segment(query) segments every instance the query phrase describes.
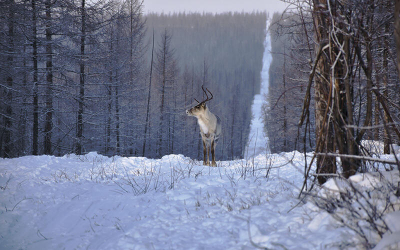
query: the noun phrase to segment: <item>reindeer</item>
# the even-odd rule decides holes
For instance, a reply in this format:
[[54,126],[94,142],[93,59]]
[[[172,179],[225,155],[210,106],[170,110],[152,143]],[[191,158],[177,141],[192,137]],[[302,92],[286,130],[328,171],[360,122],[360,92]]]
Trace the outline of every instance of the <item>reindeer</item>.
[[[207,107],[206,102],[214,98],[212,94],[207,87],[205,91],[203,85],[201,90],[203,90],[207,98],[201,102],[195,100],[198,104],[192,108],[186,111],[187,116],[193,116],[198,119],[198,123],[200,127],[200,133],[202,138],[203,144],[204,162],[203,160],[204,165],[210,166],[209,161],[209,152],[211,148],[212,160],[211,166],[216,166],[215,157],[215,150],[216,144],[221,133],[221,119],[217,116],[210,112],[209,108]],[[208,95],[206,91],[211,95],[211,99]]]

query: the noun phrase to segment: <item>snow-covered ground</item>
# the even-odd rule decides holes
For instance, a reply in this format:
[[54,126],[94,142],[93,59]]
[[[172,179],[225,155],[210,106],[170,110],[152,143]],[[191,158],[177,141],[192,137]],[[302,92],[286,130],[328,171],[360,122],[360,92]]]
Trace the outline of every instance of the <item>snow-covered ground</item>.
[[[0,249],[209,249],[254,249],[254,244],[275,249],[313,249],[332,248],[341,242],[357,240],[355,233],[340,225],[327,213],[320,210],[310,202],[303,204],[297,198],[303,179],[304,155],[296,152],[282,154],[260,155],[249,161],[241,160],[220,162],[218,168],[205,166],[182,155],[170,155],[158,160],[134,157],[107,157],[92,153],[83,156],[67,155],[63,157],[45,156],[29,156],[13,159],[0,159]],[[358,182],[365,179],[361,174],[353,178]],[[328,182],[328,187],[335,188],[335,182]]]
[[[296,247],[306,249],[317,248],[327,243],[326,239],[316,238],[311,233],[313,229],[308,226],[312,221],[310,214],[302,209],[287,212],[297,202],[295,198],[298,192],[297,186],[303,175],[292,166],[272,169],[268,179],[264,178],[268,159],[261,155],[255,159],[256,167],[245,161],[222,162],[219,168],[206,167],[180,155],[172,155],[156,160],[142,158],[106,157],[93,153],[82,156],[68,155],[63,157],[43,156],[28,156],[15,159],[0,159],[0,249],[75,249],[79,248],[100,249],[237,249],[251,247],[250,236],[254,242],[271,246],[276,242],[290,248]],[[290,153],[273,160],[275,166],[279,166],[293,156]],[[337,231],[329,236],[333,241],[341,232],[331,228],[317,233],[325,235],[327,230]],[[301,164],[302,157],[299,153],[292,158],[295,165]]]
[[[303,155],[297,154],[274,155],[270,160],[263,155],[256,157],[254,166],[244,160],[221,162],[220,168],[215,168],[204,166],[180,155],[171,155],[158,160],[117,157],[109,158],[93,153],[82,156],[68,155],[63,157],[43,156],[28,156],[15,159],[0,159],[0,249],[75,249],[79,248],[98,249],[244,249],[251,248],[251,240],[260,245],[273,247],[279,243],[290,249],[314,249],[329,245],[329,243],[346,236],[341,229],[337,229],[322,219],[314,220],[313,212],[305,207],[288,212],[297,202],[298,188],[302,181],[304,175],[293,166],[302,166]],[[271,159],[274,164],[268,178],[264,178]],[[294,164],[278,167],[291,159]],[[321,231],[321,224],[326,224]]]

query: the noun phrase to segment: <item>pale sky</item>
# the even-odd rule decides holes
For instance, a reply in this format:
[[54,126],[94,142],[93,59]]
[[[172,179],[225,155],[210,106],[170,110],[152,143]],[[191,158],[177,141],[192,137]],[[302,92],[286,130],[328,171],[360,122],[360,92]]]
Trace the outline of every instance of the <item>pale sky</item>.
[[285,8],[286,4],[279,0],[144,0],[144,13],[153,12],[163,13],[184,12],[205,12],[218,13],[232,11],[232,12],[236,11],[240,12],[242,11],[247,12],[258,11],[256,10],[262,11],[267,10],[272,16],[272,13],[277,11],[282,12]]

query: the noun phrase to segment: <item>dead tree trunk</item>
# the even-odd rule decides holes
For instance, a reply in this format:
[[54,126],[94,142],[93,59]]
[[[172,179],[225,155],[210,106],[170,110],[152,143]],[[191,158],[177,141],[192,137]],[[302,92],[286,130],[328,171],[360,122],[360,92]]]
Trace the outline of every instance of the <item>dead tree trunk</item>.
[[[316,156],[317,164],[317,173],[321,174],[318,178],[318,183],[323,184],[328,178],[322,174],[329,173],[336,173],[336,162],[334,158],[325,156],[322,154],[334,152],[334,146],[333,125],[331,120],[328,116],[328,112],[331,101],[330,99],[332,90],[332,86],[329,80],[330,68],[329,61],[329,53],[323,52],[317,64],[317,70],[319,74],[315,76],[314,83],[315,81],[315,102],[316,108],[315,112],[316,138],[316,153],[322,153]],[[319,43],[319,46],[323,46],[323,44],[327,44],[329,39],[328,34],[324,27],[329,27],[329,19],[327,15],[327,4],[326,0],[314,0],[314,22],[317,42]]]
[[2,154],[0,154],[1,157],[12,157],[13,152],[12,147],[12,136],[11,132],[12,126],[12,91],[14,79],[13,80],[14,51],[14,8],[15,4],[14,0],[7,1],[9,5],[8,26],[8,41],[7,60],[8,70],[6,78],[5,98],[4,103],[5,101],[5,115],[3,119],[4,121],[4,127],[3,132],[0,138],[3,137],[0,143],[4,143],[4,149],[0,145],[0,150],[2,149],[4,150]]
[[45,138],[44,139],[44,154],[48,155],[52,154],[52,140],[53,118],[53,95],[52,91],[53,85],[53,67],[52,34],[51,27],[52,23],[51,16],[51,0],[47,0],[45,4],[46,12],[46,59],[46,85],[47,83],[46,90],[46,113],[44,133]]
[[85,0],[81,0],[81,24],[80,55],[80,78],[79,91],[78,102],[79,102],[77,122],[77,131],[76,138],[77,136],[76,151],[77,156],[82,154],[83,126],[84,101],[85,97],[85,59],[84,61],[85,54],[85,50],[86,28],[86,19],[85,4]]
[[38,155],[38,145],[39,125],[39,115],[38,92],[38,60],[37,51],[38,47],[37,40],[37,17],[36,4],[36,0],[32,0],[32,24],[33,38],[32,47],[33,69],[33,130],[32,153],[34,155]]
[[[389,40],[387,36],[388,33],[389,35],[389,27],[390,23],[386,22],[385,26],[384,39],[384,43],[383,41],[384,46],[382,58],[383,60],[383,78],[382,76],[384,90],[383,95],[384,95],[385,103],[388,98],[389,76],[388,78],[389,72],[388,66],[389,50]],[[388,114],[384,113],[384,125],[385,123],[384,130],[384,154],[390,154],[390,141],[388,128],[387,124],[389,123],[389,119]],[[390,4],[387,4],[387,7],[390,8]],[[388,0],[389,3],[390,0]]]
[[152,79],[153,66],[154,52],[154,29],[153,32],[152,44],[151,61],[150,69],[149,82],[149,89],[147,98],[146,117],[144,132],[143,145],[143,150],[142,148],[143,156],[145,156],[146,149],[147,131],[150,125],[149,124],[149,118],[150,112],[149,114],[150,108],[151,91]]

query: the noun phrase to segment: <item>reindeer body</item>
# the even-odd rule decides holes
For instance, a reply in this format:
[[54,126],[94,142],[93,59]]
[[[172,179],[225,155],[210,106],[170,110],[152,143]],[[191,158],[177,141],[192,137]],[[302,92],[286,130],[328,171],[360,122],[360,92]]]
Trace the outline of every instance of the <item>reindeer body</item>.
[[[207,95],[207,100],[202,102],[190,109],[186,111],[187,115],[196,117],[198,121],[200,128],[200,132],[202,139],[203,143],[204,165],[210,165],[209,158],[210,150],[212,157],[212,161],[211,166],[216,166],[215,157],[215,147],[221,133],[221,119],[217,116],[211,113],[205,102],[213,98],[209,99]],[[203,87],[203,91],[207,94]],[[211,95],[212,96],[211,92],[207,89]]]

